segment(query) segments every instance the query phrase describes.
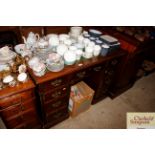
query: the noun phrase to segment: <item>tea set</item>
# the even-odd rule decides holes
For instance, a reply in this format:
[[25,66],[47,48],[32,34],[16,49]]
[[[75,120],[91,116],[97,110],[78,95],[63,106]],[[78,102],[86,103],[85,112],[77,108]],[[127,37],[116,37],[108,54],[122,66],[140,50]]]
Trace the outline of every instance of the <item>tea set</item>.
[[[12,87],[16,85],[20,82],[22,83],[26,81],[28,77],[28,76],[26,72],[27,68],[25,64],[25,60],[23,59],[17,54],[11,50],[8,46],[3,46],[5,47],[0,48],[0,89],[2,89],[8,86]],[[18,45],[21,46],[22,48],[25,46]]]
[[[93,57],[96,57],[100,55],[105,56],[108,52],[110,47],[104,43],[104,42],[101,38],[102,34],[99,30],[91,29],[88,31],[83,31],[83,27],[78,26],[70,28],[70,32],[67,34],[56,34],[52,33],[41,37],[37,34],[30,32],[27,37],[22,37],[24,42],[23,44],[19,44],[14,47],[16,53],[10,50],[7,46],[0,49],[0,73],[4,70],[10,70],[9,62],[11,64],[16,56],[19,55],[25,60],[27,65],[31,68],[34,74],[39,77],[45,75],[46,71],[48,70],[52,72],[58,72],[62,70],[67,65],[73,65],[76,61],[80,61],[82,59],[89,59]],[[27,80],[28,76],[26,72],[27,66],[21,63],[16,69],[18,73],[16,77],[10,73],[6,76],[0,82],[0,90],[2,83],[12,86],[16,85],[16,82],[24,82]]]

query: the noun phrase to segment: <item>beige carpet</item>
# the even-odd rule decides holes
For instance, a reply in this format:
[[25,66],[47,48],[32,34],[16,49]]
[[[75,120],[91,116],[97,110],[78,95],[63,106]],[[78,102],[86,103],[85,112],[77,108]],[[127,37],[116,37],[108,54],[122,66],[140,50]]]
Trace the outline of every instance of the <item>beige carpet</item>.
[[[102,129],[121,128],[126,128],[126,113],[129,112],[155,112],[155,73],[151,74],[151,75],[144,77],[136,82],[134,86],[123,94],[112,100],[109,98],[107,98],[103,100],[95,105],[91,106],[91,108],[87,111],[81,114],[75,118],[70,118],[57,125],[51,128],[58,129],[91,129],[98,128]],[[1,121],[0,122],[0,128],[4,128]]]
[[155,73],[154,73],[141,79],[137,81],[133,87],[121,95],[116,98],[112,100],[109,98],[107,98],[103,100],[95,105],[91,106],[91,108],[87,111],[81,114],[75,118],[70,118],[59,124],[53,127],[53,128],[57,129],[58,128],[77,129],[82,128],[86,128],[90,129],[97,128],[103,129],[126,128],[126,113],[129,112],[155,112]]

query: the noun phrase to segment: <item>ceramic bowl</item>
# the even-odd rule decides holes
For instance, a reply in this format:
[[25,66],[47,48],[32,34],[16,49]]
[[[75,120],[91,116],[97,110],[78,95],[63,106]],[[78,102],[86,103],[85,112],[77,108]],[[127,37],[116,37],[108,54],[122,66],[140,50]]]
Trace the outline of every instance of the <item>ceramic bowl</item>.
[[45,75],[46,69],[45,67],[44,69],[39,72],[37,72],[33,71],[33,72],[36,76],[40,77],[44,75]]
[[46,65],[45,64],[40,62],[39,64],[33,67],[33,71],[36,76],[43,76],[45,73],[46,69]]
[[58,60],[60,61],[55,62],[48,59],[46,60],[47,68],[48,70],[53,72],[57,72],[61,71],[64,67],[64,59],[63,61],[62,57]]
[[60,62],[61,58],[62,58],[61,55],[60,55],[57,53],[50,53],[48,56],[47,60],[48,60],[55,63]]
[[64,56],[65,64],[68,65],[73,65],[75,63],[76,59],[76,53],[75,53],[71,51],[67,51],[69,52],[65,52]]
[[95,37],[100,37],[102,34],[102,32],[95,29],[91,29],[90,28],[89,33],[91,36],[97,38]]

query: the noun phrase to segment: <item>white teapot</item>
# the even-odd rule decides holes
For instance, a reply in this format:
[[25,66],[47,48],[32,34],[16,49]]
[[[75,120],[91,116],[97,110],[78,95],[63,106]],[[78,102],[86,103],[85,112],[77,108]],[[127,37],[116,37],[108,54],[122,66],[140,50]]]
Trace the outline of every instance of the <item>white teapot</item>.
[[34,44],[38,41],[40,37],[39,38],[39,34],[35,34],[32,32],[31,31],[28,35],[27,40],[23,35],[22,37],[24,41],[24,43],[25,43],[27,48],[29,49],[33,47]]

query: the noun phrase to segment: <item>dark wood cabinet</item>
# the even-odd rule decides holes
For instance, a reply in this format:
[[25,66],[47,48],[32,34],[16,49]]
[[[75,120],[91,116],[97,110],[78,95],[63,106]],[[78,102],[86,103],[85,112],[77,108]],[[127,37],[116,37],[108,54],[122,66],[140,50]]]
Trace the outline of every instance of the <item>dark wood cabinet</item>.
[[117,69],[117,65],[121,62],[121,59],[125,54],[123,50],[118,50],[104,57],[101,56],[86,60],[82,60],[73,65],[69,66],[65,66],[65,68],[61,71],[56,73],[52,72],[47,72],[44,76],[40,77],[35,76],[32,71],[33,70],[29,69],[29,72],[37,87],[36,88],[36,92],[38,95],[40,99],[40,107],[42,111],[42,119],[44,126],[44,128],[48,128],[60,122],[69,117],[68,108],[69,103],[70,93],[71,86],[77,83],[77,82],[84,81],[91,87],[95,90],[95,96],[93,102],[94,103],[102,99],[108,95],[108,90],[110,86],[111,85]]
[[0,91],[0,115],[3,121],[7,128],[18,128],[16,129],[23,128],[40,128],[42,127],[41,123],[37,109],[37,104],[36,97],[34,91],[34,87],[35,87],[32,81],[33,80],[28,80],[27,82],[23,84],[18,84],[20,85],[13,88],[5,88],[5,89]]
[[[134,36],[135,35],[131,36],[121,32],[116,31],[116,28],[114,27],[102,27],[98,28],[105,34],[108,34],[117,38],[121,44],[121,48],[126,52],[126,56],[122,60],[114,80],[113,85],[114,86],[110,87],[109,93],[112,98],[113,98],[119,95],[125,91],[133,86],[137,78],[137,74],[139,69],[141,66],[144,59],[143,53],[149,53],[150,50],[155,49],[154,41],[150,39],[149,39],[142,41],[137,40]],[[138,30],[138,27],[134,27],[137,28]]]

